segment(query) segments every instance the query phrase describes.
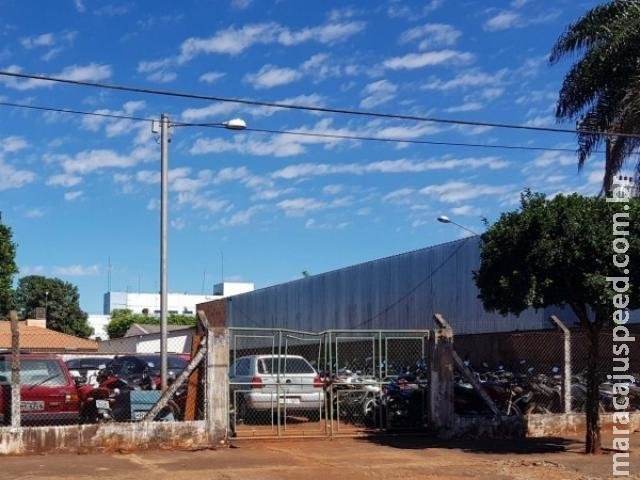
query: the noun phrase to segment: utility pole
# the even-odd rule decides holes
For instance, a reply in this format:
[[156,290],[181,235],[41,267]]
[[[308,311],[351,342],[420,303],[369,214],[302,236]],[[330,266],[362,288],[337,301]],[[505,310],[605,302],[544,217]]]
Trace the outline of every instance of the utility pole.
[[164,392],[167,387],[168,362],[167,353],[167,298],[168,294],[167,287],[167,238],[168,216],[168,146],[169,140],[168,135],[169,123],[169,119],[166,114],[162,114],[160,121],[161,165],[161,209],[160,274],[160,329],[161,337],[160,341],[161,363],[161,388]]

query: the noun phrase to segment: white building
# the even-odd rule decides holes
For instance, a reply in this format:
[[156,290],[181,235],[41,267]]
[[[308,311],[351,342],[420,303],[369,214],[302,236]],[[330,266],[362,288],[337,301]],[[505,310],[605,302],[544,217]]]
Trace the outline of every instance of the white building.
[[[92,338],[99,338],[104,339],[109,338],[105,328],[111,319],[110,314],[115,309],[127,309],[134,313],[142,314],[145,309],[150,316],[160,316],[160,293],[152,293],[108,292],[104,295],[103,315],[92,314],[88,316],[88,324],[95,329]],[[242,293],[253,291],[255,287],[253,283],[239,282],[225,282],[214,285],[213,294],[206,295],[167,293],[167,310],[169,314],[195,315],[195,308],[197,304]]]
[[[254,290],[254,284],[242,282],[225,282],[214,285],[213,294],[201,295],[182,293],[167,293],[167,310],[169,314],[195,315],[195,308],[197,304]],[[115,309],[127,309],[134,313],[142,313],[146,310],[149,315],[160,316],[160,293],[155,293],[106,292],[104,296],[103,314],[108,315]]]

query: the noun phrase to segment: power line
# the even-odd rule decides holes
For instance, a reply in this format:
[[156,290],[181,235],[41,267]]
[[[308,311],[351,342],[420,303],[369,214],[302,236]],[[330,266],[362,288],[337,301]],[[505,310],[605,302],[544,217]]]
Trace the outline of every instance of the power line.
[[[0,71],[1,76],[61,83],[79,86],[83,86],[138,93],[204,100],[274,108],[350,115],[392,119],[472,126],[527,130],[532,131],[576,134],[576,129],[569,129],[498,123],[480,121],[458,120],[421,116],[337,108],[333,108],[252,100],[246,99],[223,97],[164,90],[136,87],[95,82],[73,80],[49,76],[4,71]],[[605,135],[607,132],[586,132],[589,133]],[[622,136],[637,136],[632,134],[615,134]]]
[[[263,133],[323,138],[342,140],[386,142],[391,143],[400,143],[459,147],[499,149],[533,151],[546,151],[575,153],[574,149],[565,148],[543,147],[496,144],[487,144],[408,139],[359,135],[352,135],[312,132],[264,129],[246,127],[245,131]],[[128,115],[111,114],[92,112],[63,108],[39,106],[9,102],[0,102],[0,106],[29,109],[42,111],[100,117],[113,119],[150,122],[157,121],[153,118],[139,117]],[[170,126],[185,127],[224,128],[221,123],[206,123],[172,122]]]

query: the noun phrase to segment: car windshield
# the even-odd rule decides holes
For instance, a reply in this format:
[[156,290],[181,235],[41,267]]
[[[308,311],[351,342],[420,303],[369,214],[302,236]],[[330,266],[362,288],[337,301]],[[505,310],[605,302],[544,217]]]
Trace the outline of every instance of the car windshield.
[[[39,385],[58,386],[62,386],[67,384],[67,380],[59,363],[53,359],[29,359],[23,358],[20,362],[20,383],[24,385],[35,386]],[[11,378],[11,360],[3,357],[0,361],[0,377]]]
[[312,374],[316,372],[313,368],[305,359],[297,357],[279,357],[279,363],[277,362],[278,358],[272,357],[261,358],[258,364],[258,369],[259,373],[270,374],[274,374],[278,372],[286,374]]
[[[172,356],[167,356],[167,362],[168,368],[172,370],[182,370],[186,368],[187,364],[186,360],[180,357]],[[153,357],[142,357],[142,359],[146,364],[150,370],[160,370],[161,366],[161,356]]]
[[96,369],[107,364],[107,360],[100,358],[78,358],[76,359],[71,359],[66,361],[68,368],[73,369]]

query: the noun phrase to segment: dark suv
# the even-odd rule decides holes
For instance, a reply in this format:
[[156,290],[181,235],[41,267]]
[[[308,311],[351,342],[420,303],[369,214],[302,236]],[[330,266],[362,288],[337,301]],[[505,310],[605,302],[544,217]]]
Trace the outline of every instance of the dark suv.
[[[136,355],[127,355],[117,356],[107,363],[106,368],[121,379],[125,381],[133,388],[153,389],[157,386],[161,372],[161,356],[158,354],[138,354]],[[185,369],[188,364],[187,360],[183,355],[167,355],[168,373],[168,377],[176,377]]]
[[[79,404],[76,384],[62,358],[54,355],[24,353],[20,355],[20,376],[21,424],[26,425],[53,425],[77,423],[79,419]],[[11,380],[12,358],[11,354],[0,354],[0,424],[11,424]]]

